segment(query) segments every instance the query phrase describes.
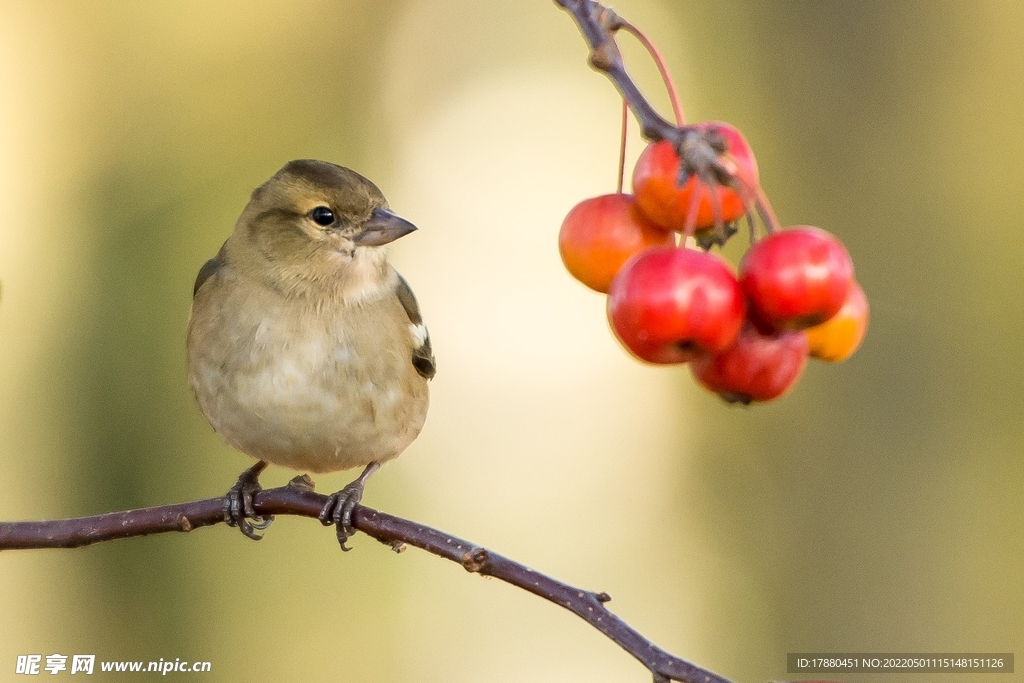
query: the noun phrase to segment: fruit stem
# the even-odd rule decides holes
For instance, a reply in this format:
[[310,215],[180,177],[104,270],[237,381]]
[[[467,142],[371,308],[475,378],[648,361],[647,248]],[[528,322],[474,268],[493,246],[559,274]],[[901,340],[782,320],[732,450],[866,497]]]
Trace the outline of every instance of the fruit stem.
[[622,102],[621,127],[618,173],[617,186],[617,193],[622,195],[624,182],[624,171],[626,150],[628,115],[629,110],[627,101],[623,98]]
[[739,193],[747,219],[750,232],[750,241],[752,246],[756,240],[755,229],[752,218],[751,205],[755,208],[767,234],[772,234],[780,229],[780,224],[768,198],[759,184],[751,185],[738,176],[733,176],[733,186]]
[[657,65],[670,98],[677,126],[681,128],[685,125],[685,118],[676,88],[661,54],[645,34],[632,24],[618,16],[620,27],[632,35],[643,45]]
[[695,232],[695,226],[700,203],[702,196],[700,182],[694,182],[695,186],[693,190],[685,218],[683,235],[681,241],[684,246],[687,246],[688,239],[693,237]]
[[749,231],[749,238],[750,246],[754,245],[756,241],[756,233],[754,220],[750,212],[749,204],[744,199],[745,216]]
[[780,229],[779,222],[773,209],[766,195],[758,183],[754,188],[756,195],[756,201],[755,203],[762,221],[765,225],[766,233],[772,234]]

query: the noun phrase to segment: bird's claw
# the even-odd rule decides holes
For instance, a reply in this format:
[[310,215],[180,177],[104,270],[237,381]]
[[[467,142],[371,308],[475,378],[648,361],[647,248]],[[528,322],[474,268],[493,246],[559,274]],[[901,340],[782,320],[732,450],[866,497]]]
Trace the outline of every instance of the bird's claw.
[[328,526],[332,524],[336,526],[337,537],[342,550],[347,552],[351,549],[346,546],[347,541],[354,533],[353,514],[362,497],[365,484],[368,478],[381,467],[378,461],[371,461],[358,478],[347,485],[341,490],[329,496],[319,515],[319,519],[323,525]]
[[335,525],[338,540],[342,550],[347,552],[351,549],[345,544],[355,532],[352,519],[354,510],[361,500],[364,486],[362,477],[348,484],[341,490],[329,496],[327,501],[319,515],[319,519],[324,526]]
[[225,496],[222,508],[225,523],[229,526],[236,527],[247,537],[253,540],[260,540],[263,536],[257,532],[267,529],[275,518],[271,516],[257,516],[253,502],[254,495],[262,490],[258,478],[260,473],[268,464],[261,460],[243,472]]

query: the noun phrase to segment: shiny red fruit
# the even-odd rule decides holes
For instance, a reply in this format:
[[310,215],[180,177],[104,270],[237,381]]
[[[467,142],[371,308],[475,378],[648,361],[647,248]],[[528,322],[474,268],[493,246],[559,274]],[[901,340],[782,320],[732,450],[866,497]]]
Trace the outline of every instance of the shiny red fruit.
[[742,324],[745,308],[739,284],[729,265],[717,255],[684,248],[657,248],[642,252],[628,262],[613,281],[609,292],[608,313],[611,327],[624,346],[640,359],[653,363],[685,363],[703,353],[712,353],[725,349],[734,342]]
[[649,247],[674,245],[674,234],[653,223],[640,212],[631,194],[611,194],[585,200],[576,205],[568,214],[563,222],[559,236],[559,251],[567,270],[582,283],[599,292],[607,292],[613,278],[631,256]]
[[740,265],[740,282],[751,309],[750,316],[762,331],[805,329],[826,322],[839,311],[846,299],[854,280],[853,264],[846,249],[836,237],[819,228],[801,226],[771,234],[753,245],[744,256]]
[[[654,223],[683,232],[693,193],[698,192],[700,196],[695,226],[697,231],[714,226],[713,190],[699,180],[696,175],[691,175],[682,186],[678,185],[681,161],[672,143],[667,141],[650,143],[640,156],[633,172],[633,189],[642,210]],[[718,136],[727,148],[719,157],[720,162],[750,189],[758,186],[758,173],[756,160],[748,144],[740,131],[731,125],[720,122],[697,123],[696,128],[710,136]],[[745,212],[740,194],[730,187],[715,185],[721,208],[721,219],[725,224],[743,216]]]
[[763,335],[752,324],[746,324],[734,345],[720,353],[695,359],[690,367],[698,382],[706,388],[717,393],[726,401],[744,403],[770,401],[782,395],[795,384],[805,366],[808,355],[808,341],[804,332],[786,332],[775,335]]

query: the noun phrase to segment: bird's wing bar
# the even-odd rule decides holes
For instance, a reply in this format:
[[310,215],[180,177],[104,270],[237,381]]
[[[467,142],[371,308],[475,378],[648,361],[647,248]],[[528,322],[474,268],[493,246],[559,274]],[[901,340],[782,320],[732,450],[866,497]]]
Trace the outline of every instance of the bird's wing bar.
[[412,325],[422,329],[422,342],[412,352],[412,362],[418,373],[427,380],[432,379],[436,373],[436,365],[429,336],[424,325],[414,294],[404,278],[398,273],[398,283],[396,289],[396,293],[406,312]]

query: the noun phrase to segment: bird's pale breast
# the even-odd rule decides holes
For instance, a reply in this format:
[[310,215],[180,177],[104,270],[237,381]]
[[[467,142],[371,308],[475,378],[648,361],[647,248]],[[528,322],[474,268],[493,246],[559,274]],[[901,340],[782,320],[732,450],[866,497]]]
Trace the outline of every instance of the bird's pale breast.
[[224,281],[213,296],[200,289],[189,326],[188,354],[190,381],[199,405],[213,427],[228,443],[251,456],[294,469],[317,472],[347,469],[396,457],[416,438],[425,422],[428,399],[426,380],[418,374],[410,361],[415,332],[395,295],[348,305],[338,300],[316,306],[247,287],[233,287],[231,281]]

